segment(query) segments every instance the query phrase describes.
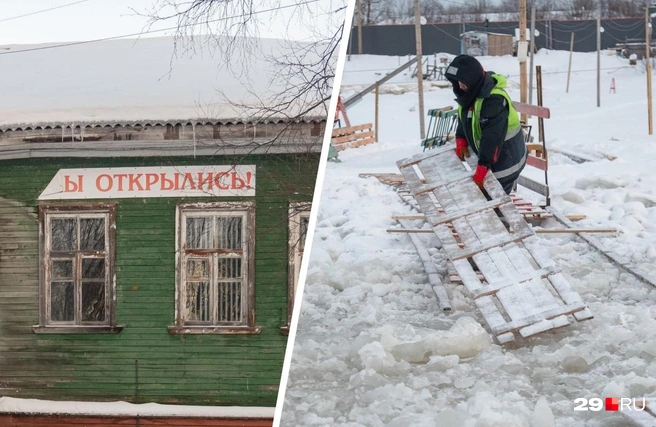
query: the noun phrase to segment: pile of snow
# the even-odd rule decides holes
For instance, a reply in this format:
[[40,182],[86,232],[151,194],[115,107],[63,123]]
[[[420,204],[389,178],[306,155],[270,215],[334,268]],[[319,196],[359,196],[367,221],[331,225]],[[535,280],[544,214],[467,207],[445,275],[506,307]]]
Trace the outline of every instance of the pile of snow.
[[[620,412],[574,411],[576,398],[635,397],[656,396],[656,290],[620,269],[572,234],[539,235],[540,241],[596,318],[502,346],[491,340],[483,319],[463,285],[446,285],[454,310],[450,315],[441,312],[409,236],[384,231],[396,225],[391,215],[413,213],[389,187],[372,178],[358,178],[358,173],[397,172],[396,161],[420,153],[418,100],[416,92],[380,95],[379,143],[340,152],[341,162],[327,165],[286,394],[280,425],[500,427],[518,426],[561,427],[632,426]],[[566,214],[584,214],[588,217],[576,226],[618,228],[620,235],[596,235],[606,247],[651,276],[656,258],[656,140],[648,134],[644,66],[630,67],[626,58],[603,56],[601,60],[601,108],[596,105],[596,53],[574,53],[569,93],[566,93],[569,52],[540,50],[534,61],[543,68],[544,105],[551,109],[551,118],[545,121],[545,134],[550,156],[549,178],[553,205]],[[342,93],[373,82],[405,62],[406,58],[354,56],[346,64]],[[509,76],[511,98],[519,99],[519,67],[515,57],[481,57],[484,68]],[[347,111],[352,124],[373,122],[375,110],[373,94]],[[455,105],[451,90],[434,88],[425,94],[425,109]],[[593,161],[578,163],[556,150],[580,153]],[[446,268],[441,252],[435,249],[430,251],[442,273]],[[394,85],[413,83],[408,72],[391,80]],[[435,236],[421,235],[434,248],[438,245]],[[533,200],[533,194],[520,188],[520,196]],[[533,135],[537,135],[537,120],[532,117]],[[608,91],[614,78],[616,92]]]
[[206,417],[229,418],[273,418],[275,408],[263,407],[209,406],[172,405],[166,405],[154,403],[136,404],[121,401],[113,402],[88,402],[66,401],[54,401],[34,399],[22,399],[7,397],[0,397],[0,414],[79,415],[108,416],[146,416],[169,417]]

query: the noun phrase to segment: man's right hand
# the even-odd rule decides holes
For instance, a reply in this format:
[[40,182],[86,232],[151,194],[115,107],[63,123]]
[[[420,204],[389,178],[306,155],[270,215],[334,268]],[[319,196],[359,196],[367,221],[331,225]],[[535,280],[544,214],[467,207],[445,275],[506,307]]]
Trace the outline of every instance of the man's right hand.
[[456,138],[456,154],[461,161],[462,161],[466,160],[464,159],[470,157],[467,140],[464,138]]

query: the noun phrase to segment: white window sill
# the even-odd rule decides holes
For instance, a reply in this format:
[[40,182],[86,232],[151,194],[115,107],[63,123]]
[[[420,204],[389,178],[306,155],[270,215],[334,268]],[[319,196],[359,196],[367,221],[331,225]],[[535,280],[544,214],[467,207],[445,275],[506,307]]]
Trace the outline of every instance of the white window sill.
[[32,327],[33,332],[37,334],[119,334],[125,326],[113,326],[103,325],[99,326],[85,325],[81,325],[67,326],[63,325],[49,326],[37,326]]
[[169,333],[173,335],[182,334],[214,334],[253,335],[261,333],[261,326],[213,326],[191,325],[189,326],[169,326],[168,329]]

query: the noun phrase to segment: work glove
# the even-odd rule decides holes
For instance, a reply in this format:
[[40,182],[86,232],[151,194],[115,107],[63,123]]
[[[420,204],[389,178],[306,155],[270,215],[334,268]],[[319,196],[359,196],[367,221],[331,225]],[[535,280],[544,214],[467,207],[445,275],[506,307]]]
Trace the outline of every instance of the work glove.
[[456,154],[461,161],[462,161],[466,160],[464,159],[470,157],[467,140],[464,138],[456,138]]
[[483,182],[486,175],[488,171],[488,168],[479,164],[478,164],[474,174],[473,177],[473,181],[477,184],[480,189],[483,189]]

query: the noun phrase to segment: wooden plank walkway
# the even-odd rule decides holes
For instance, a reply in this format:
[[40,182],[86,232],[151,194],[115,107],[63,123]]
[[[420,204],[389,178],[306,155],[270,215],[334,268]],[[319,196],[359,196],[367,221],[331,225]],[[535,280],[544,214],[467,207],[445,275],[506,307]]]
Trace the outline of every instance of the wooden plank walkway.
[[[526,337],[551,329],[569,325],[569,314],[580,320],[592,318],[590,311],[535,238],[532,229],[491,173],[486,176],[484,186],[492,200],[487,200],[471,178],[472,172],[468,172],[449,146],[396,162],[406,183],[453,265],[499,343],[505,343],[515,339],[515,332]],[[511,231],[500,221],[497,210],[504,216]],[[475,168],[476,160],[474,154],[469,160],[471,169]]]

